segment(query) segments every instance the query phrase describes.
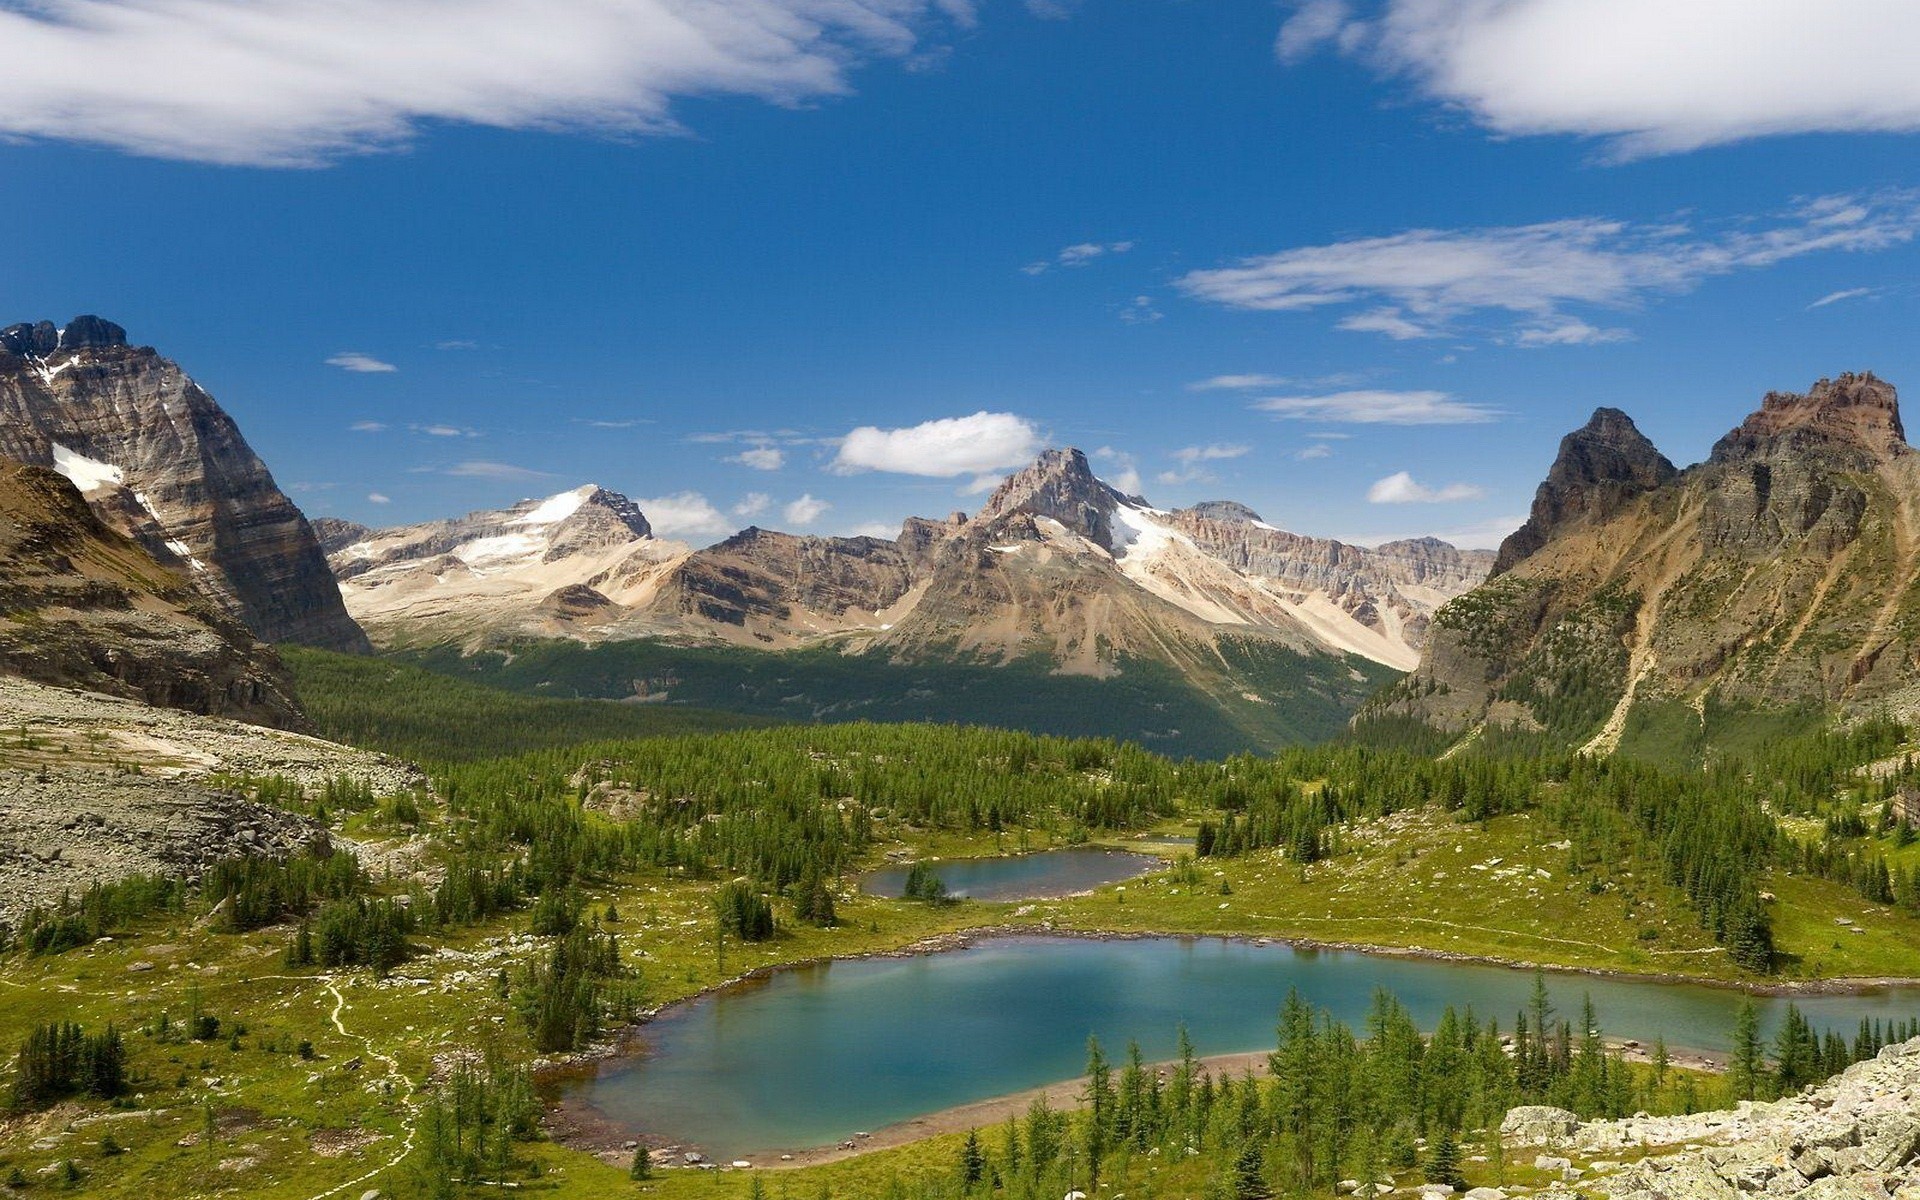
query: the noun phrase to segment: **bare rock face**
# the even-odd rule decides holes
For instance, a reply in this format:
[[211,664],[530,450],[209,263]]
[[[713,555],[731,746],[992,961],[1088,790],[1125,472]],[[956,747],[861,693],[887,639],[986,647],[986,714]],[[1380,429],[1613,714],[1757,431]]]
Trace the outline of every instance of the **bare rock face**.
[[160,563],[139,544],[104,525],[69,480],[48,469],[0,461],[0,673],[141,700],[146,703],[286,728],[304,727],[283,668],[272,650],[197,590],[185,570]]
[[1597,409],[1587,425],[1566,436],[1544,482],[1538,488],[1528,522],[1502,543],[1491,574],[1502,574],[1574,523],[1605,521],[1632,499],[1671,481],[1679,471],[1658,451],[1623,411],[1605,407]]
[[712,547],[694,552],[663,582],[660,601],[653,606],[652,615],[716,623],[747,632],[766,644],[850,629],[879,627],[881,612],[898,602],[913,586],[913,573],[906,554],[893,542],[871,537],[841,538],[799,536],[751,527]]
[[128,346],[123,329],[96,317],[79,317],[62,329],[45,322],[0,329],[0,457],[57,469],[75,482],[102,521],[142,543],[159,561],[188,569],[197,586],[261,638],[352,651],[369,649],[365,636],[348,616],[313,530],[219,406],[174,364],[150,348]]
[[1438,612],[1420,667],[1361,716],[1406,715],[1452,733],[1486,724],[1543,732],[1554,741],[1605,753],[1618,745],[1634,714],[1666,722],[1667,737],[1704,734],[1710,704],[1920,713],[1920,460],[1906,444],[1893,388],[1868,373],[1820,381],[1804,394],[1776,393],[1716,444],[1708,460],[1676,474],[1622,416],[1604,410],[1567,440],[1535,502],[1533,520],[1503,548],[1496,576]]
[[1072,448],[1045,451],[1036,463],[1009,477],[993,493],[975,521],[987,526],[1015,513],[1048,518],[1102,547],[1114,546],[1113,511],[1126,497],[1095,477],[1085,454]]

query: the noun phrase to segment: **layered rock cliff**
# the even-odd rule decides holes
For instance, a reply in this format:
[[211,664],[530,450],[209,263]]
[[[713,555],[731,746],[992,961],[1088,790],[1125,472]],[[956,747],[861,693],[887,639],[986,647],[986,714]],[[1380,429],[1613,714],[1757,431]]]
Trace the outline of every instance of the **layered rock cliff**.
[[1894,388],[1868,373],[1818,381],[1806,394],[1777,393],[1715,445],[1707,461],[1676,473],[1620,415],[1606,410],[1565,442],[1540,491],[1528,529],[1507,542],[1495,578],[1440,610],[1419,668],[1362,715],[1403,714],[1456,734],[1482,726],[1525,730],[1598,751],[1614,749],[1634,719],[1679,722],[1699,733],[1722,712],[1753,706],[1847,711],[1920,710],[1920,460],[1905,443]]
[[219,405],[175,364],[148,347],[129,346],[121,327],[95,317],[78,317],[62,329],[44,321],[0,329],[0,457],[55,469],[72,480],[104,523],[138,541],[161,562],[187,570],[197,587],[267,642],[283,641],[354,651],[368,649],[366,639],[347,613],[314,532]]
[[139,544],[104,525],[70,481],[48,469],[0,461],[0,674],[141,700],[149,704],[288,728],[304,727],[279,659],[243,626],[199,592],[184,569],[159,562]]

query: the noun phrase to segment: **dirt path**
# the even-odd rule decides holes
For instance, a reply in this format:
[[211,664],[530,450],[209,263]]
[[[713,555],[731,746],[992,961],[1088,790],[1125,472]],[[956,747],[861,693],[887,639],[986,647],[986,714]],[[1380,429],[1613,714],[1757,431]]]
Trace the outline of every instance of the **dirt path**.
[[342,1018],[352,1008],[336,983],[330,980],[326,988],[334,996],[335,1004],[329,1016],[330,1021],[341,1036],[360,1043],[367,1057],[379,1060],[386,1069],[386,1077],[390,1080],[397,1077],[404,1089],[402,1098],[404,1135],[401,1147],[387,1162],[357,1177],[343,1182],[313,1196],[310,1200],[325,1200],[366,1183],[397,1166],[411,1154],[416,1144],[417,1124],[414,1102],[415,1086],[394,1057],[377,1049],[368,1036],[350,1033]]

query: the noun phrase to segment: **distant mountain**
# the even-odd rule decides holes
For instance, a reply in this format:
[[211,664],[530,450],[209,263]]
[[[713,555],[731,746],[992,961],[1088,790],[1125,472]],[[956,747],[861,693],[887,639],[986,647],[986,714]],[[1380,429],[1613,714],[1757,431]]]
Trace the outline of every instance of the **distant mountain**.
[[1443,732],[1515,735],[1604,752],[1622,745],[1694,746],[1772,725],[1752,719],[1758,713],[1911,713],[1920,708],[1920,458],[1905,441],[1894,388],[1869,373],[1818,381],[1805,395],[1777,393],[1715,445],[1706,462],[1677,471],[1620,411],[1605,408],[1564,440],[1525,525],[1502,546],[1493,578],[1440,610],[1419,667],[1360,716],[1363,727],[1386,717],[1410,718]]
[[50,469],[0,462],[0,674],[137,699],[150,704],[289,728],[304,727],[286,675],[273,651],[197,590],[186,569],[159,562],[142,546],[105,525],[70,481]]
[[46,321],[0,328],[0,458],[51,468],[71,480],[103,522],[139,542],[160,562],[186,570],[196,587],[264,640],[364,652],[370,646],[343,606],[318,540],[298,508],[279,488],[226,413],[174,363],[147,347],[130,347],[120,326],[85,315],[60,328]]
[[1271,641],[1301,653],[1354,654],[1403,669],[1413,665],[1433,609],[1485,577],[1492,556],[1424,539],[1369,549],[1281,532],[1243,506],[1223,501],[1165,513],[1098,480],[1079,450],[1056,450],[1004,481],[977,516],[907,520],[898,539],[807,537],[751,528],[704,550],[657,538],[631,500],[591,485],[503,510],[378,532],[324,519],[318,526],[350,612],[383,644],[485,646],[523,637],[571,637],[589,642],[655,636],[780,650],[825,641],[906,661],[932,656],[1003,662],[1040,655],[1068,673],[1107,675],[1120,654],[1167,658],[1173,640],[1200,654],[1220,636]]

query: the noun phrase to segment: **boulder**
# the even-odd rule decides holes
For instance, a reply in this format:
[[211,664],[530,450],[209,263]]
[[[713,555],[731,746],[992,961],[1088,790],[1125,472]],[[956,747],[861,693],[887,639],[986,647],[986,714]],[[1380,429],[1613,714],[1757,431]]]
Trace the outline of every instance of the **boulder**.
[[1501,1138],[1509,1145],[1552,1145],[1571,1137],[1581,1128],[1579,1118],[1572,1111],[1546,1106],[1519,1106],[1508,1111],[1500,1129]]

